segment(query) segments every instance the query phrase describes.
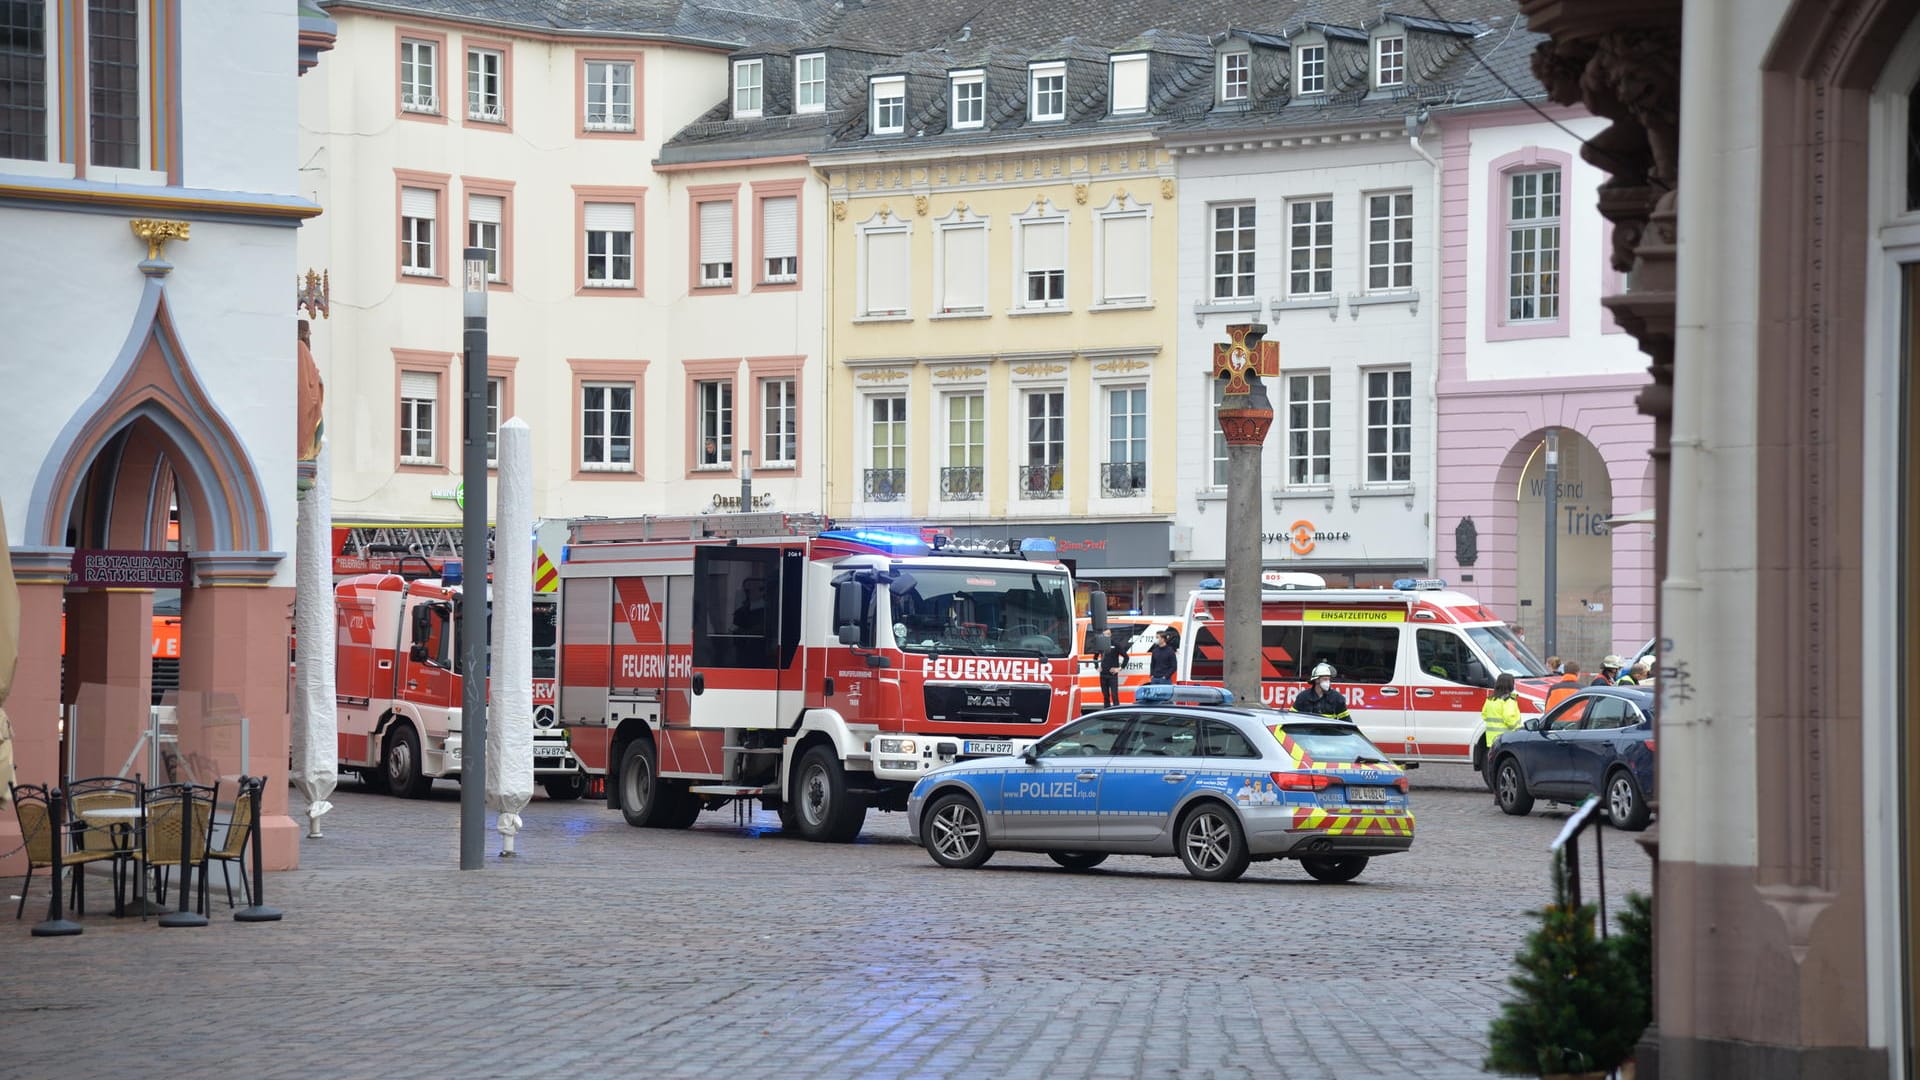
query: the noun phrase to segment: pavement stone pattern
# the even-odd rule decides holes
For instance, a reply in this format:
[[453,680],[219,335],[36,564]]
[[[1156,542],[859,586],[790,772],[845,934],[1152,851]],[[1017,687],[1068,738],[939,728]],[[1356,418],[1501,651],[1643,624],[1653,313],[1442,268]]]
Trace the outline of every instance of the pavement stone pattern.
[[[1466,769],[1433,766],[1413,773],[1418,834],[1412,851],[1377,859],[1353,885],[1319,885],[1291,862],[1258,863],[1236,884],[1191,881],[1177,860],[1118,856],[1091,873],[1065,872],[1040,855],[1001,853],[978,871],[943,870],[906,840],[904,815],[871,813],[860,843],[819,846],[783,836],[770,812],[738,825],[732,807],[706,813],[688,832],[631,829],[600,801],[532,802],[512,861],[490,855],[484,872],[458,871],[458,787],[443,782],[422,802],[370,794],[344,779],[320,841],[304,841],[299,870],[268,875],[266,901],[287,914],[279,924],[231,922],[216,873],[211,926],[192,930],[110,917],[111,883],[91,877],[83,936],[33,939],[28,930],[46,911],[45,875],[35,880],[24,921],[0,923],[0,1077],[248,1076],[710,1076],[1316,1078],[1480,1077],[1486,1024],[1504,998],[1511,957],[1548,895],[1548,844],[1565,822],[1565,810],[1506,818]],[[1608,910],[1650,885],[1651,861],[1623,833],[1603,837]],[[1590,839],[1582,844],[1587,896],[1597,888]],[[19,895],[20,879],[0,881],[0,899]]]

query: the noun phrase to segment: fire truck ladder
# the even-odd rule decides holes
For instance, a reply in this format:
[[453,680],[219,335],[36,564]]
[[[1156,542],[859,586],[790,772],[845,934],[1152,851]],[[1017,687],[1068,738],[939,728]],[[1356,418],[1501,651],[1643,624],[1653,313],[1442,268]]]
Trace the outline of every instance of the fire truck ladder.
[[431,559],[461,558],[462,529],[450,526],[381,525],[347,525],[347,535],[339,554],[363,557],[402,554],[418,555]]
[[657,515],[616,518],[589,518],[574,520],[571,529],[573,543],[628,542],[639,540],[693,540],[711,538],[793,536],[810,536],[829,529],[831,525],[825,516],[810,513],[760,512],[678,516]]

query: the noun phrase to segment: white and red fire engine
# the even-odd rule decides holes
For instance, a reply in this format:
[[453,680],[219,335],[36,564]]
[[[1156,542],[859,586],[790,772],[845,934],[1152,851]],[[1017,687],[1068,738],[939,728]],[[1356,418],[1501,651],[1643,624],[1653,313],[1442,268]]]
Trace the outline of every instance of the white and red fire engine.
[[[337,645],[336,678],[339,768],[358,772],[369,785],[411,798],[425,795],[435,778],[461,778],[462,676],[457,638],[464,592],[457,561],[442,560],[442,577],[410,579],[398,573],[371,573],[350,577],[336,584]],[[536,595],[534,609],[535,718],[534,773],[551,799],[579,798],[588,782],[551,713],[555,618],[552,594]],[[547,691],[544,718],[540,691],[543,670]]]
[[[1481,709],[1499,673],[1513,673],[1522,716],[1540,713],[1549,677],[1544,665],[1512,630],[1474,597],[1449,589],[1438,579],[1402,579],[1392,589],[1262,588],[1261,699],[1268,706],[1285,709],[1307,686],[1312,668],[1325,661],[1337,670],[1332,686],[1346,698],[1352,717],[1371,741],[1401,762],[1459,762],[1481,767],[1485,746]],[[1225,601],[1223,581],[1210,578],[1188,596],[1179,670],[1187,681],[1220,684],[1224,675]]]
[[845,841],[858,834],[868,809],[902,810],[913,783],[928,770],[965,756],[1011,753],[1072,718],[1074,711],[1073,585],[1065,568],[1048,557],[959,553],[898,532],[832,530],[812,515],[736,514],[698,517],[576,521],[560,572],[562,608],[559,714],[575,751],[590,772],[611,772],[607,800],[634,826],[686,828],[700,812],[740,799],[778,810],[784,825],[814,840]]

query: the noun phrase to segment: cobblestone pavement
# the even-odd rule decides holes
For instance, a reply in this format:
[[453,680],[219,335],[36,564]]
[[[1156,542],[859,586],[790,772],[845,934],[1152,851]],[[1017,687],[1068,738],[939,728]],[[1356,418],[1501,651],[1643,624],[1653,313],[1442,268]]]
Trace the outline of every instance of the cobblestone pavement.
[[[82,937],[33,939],[28,929],[45,911],[44,877],[33,884],[26,921],[0,923],[0,1076],[81,1078],[144,1075],[281,1077],[658,1075],[668,1076],[1445,1078],[1479,1076],[1487,1021],[1503,997],[1510,958],[1547,894],[1547,848],[1565,812],[1504,818],[1465,769],[1431,768],[1414,773],[1418,836],[1412,852],[1379,859],[1353,885],[1318,885],[1291,862],[1257,864],[1234,885],[1190,881],[1177,861],[1121,857],[1088,874],[1066,873],[1041,856],[1002,853],[979,871],[942,870],[906,841],[903,814],[871,814],[860,844],[825,847],[783,837],[771,813],[739,826],[731,808],[709,813],[689,832],[634,830],[596,801],[531,804],[517,860],[490,858],[485,872],[458,872],[457,788],[446,783],[418,803],[368,794],[344,780],[323,840],[305,842],[301,870],[269,876],[267,900],[287,913],[280,924],[237,924],[219,906],[208,929],[174,929],[90,913]],[[1604,854],[1609,909],[1650,881],[1649,859],[1620,833],[1607,833]],[[104,876],[88,891],[96,910],[109,904]],[[19,894],[15,879],[0,882],[0,898]]]

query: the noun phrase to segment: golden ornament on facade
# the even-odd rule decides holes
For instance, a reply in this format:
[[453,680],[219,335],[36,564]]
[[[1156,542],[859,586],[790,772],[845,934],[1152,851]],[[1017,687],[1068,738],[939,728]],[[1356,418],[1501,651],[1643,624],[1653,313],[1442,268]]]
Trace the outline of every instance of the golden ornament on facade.
[[1074,185],[1074,197],[1077,204],[1085,205],[1088,201],[1089,191],[1088,185],[1084,183],[1079,183]]
[[189,239],[190,222],[156,219],[130,219],[129,224],[135,236],[146,243],[148,248],[147,261],[160,261],[165,243],[176,239],[184,241]]
[[1057,374],[1066,370],[1064,365],[1052,363],[1031,363],[1013,367],[1013,372],[1025,376],[1036,376]]
[[1170,177],[1161,178],[1160,185],[1160,192],[1163,200],[1171,200],[1174,196],[1174,179]]
[[847,205],[845,201],[837,201],[833,203],[832,213],[834,220],[839,221],[844,221],[847,214]]
[[907,377],[907,372],[895,369],[861,371],[856,377],[860,381],[889,383],[903,379]]
[[964,367],[951,367],[936,369],[932,373],[935,378],[946,379],[977,378],[985,374],[985,369],[977,366],[968,366]]
[[1146,368],[1150,366],[1147,361],[1139,359],[1110,359],[1096,364],[1095,369],[1103,372],[1123,374]]
[[969,210],[969,204],[964,201],[960,201],[955,203],[954,209],[957,214],[966,214]]
[[928,211],[929,201],[926,195],[916,195],[914,198],[915,211],[918,216],[925,216]]

